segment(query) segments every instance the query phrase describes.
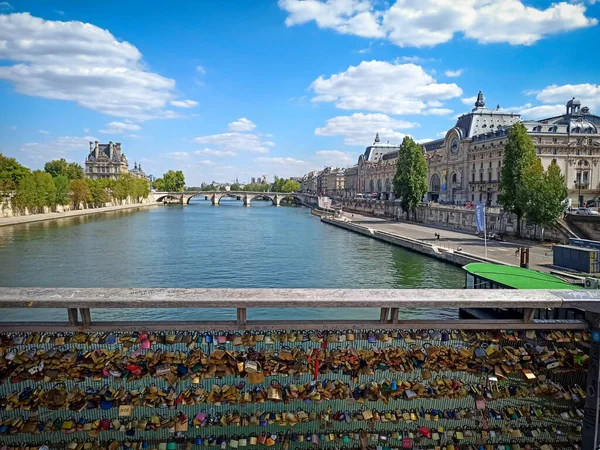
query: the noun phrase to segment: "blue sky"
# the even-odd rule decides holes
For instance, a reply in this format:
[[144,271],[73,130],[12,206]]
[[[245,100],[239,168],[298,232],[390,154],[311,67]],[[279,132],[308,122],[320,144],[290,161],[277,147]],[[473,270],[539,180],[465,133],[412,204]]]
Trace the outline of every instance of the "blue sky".
[[510,110],[532,119],[560,114],[569,98],[576,96],[595,113],[600,112],[599,59],[594,54],[599,35],[600,2],[560,2],[504,0],[263,0],[154,2],[150,1],[9,1],[0,2],[0,151],[33,168],[42,168],[45,161],[61,157],[84,164],[91,140],[121,142],[130,164],[140,162],[144,170],[157,176],[171,168],[184,170],[188,186],[205,181],[246,181],[253,176],[296,176],[327,165],[350,166],[379,131],[383,141],[398,143],[407,134],[418,140],[437,139],[455,124],[456,115],[470,110],[479,89],[484,92],[488,107]]

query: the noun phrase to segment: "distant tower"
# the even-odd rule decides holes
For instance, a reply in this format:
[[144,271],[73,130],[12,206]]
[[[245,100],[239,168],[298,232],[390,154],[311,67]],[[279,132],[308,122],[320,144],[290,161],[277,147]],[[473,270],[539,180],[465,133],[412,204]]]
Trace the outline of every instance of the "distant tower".
[[485,107],[485,100],[481,90],[478,94],[477,97],[477,99],[475,103],[475,107],[477,108],[481,108]]
[[373,142],[378,143],[380,142],[380,140],[379,133],[376,133],[375,141]]

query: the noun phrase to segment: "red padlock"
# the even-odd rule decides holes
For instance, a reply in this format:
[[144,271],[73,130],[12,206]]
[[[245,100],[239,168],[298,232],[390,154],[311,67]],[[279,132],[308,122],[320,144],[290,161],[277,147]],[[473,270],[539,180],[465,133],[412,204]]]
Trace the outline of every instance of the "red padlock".
[[411,438],[402,438],[402,448],[405,449],[412,449],[413,445],[413,442]]
[[430,429],[424,426],[420,426],[418,429],[418,431],[420,434],[428,439],[431,439],[432,437],[432,433]]

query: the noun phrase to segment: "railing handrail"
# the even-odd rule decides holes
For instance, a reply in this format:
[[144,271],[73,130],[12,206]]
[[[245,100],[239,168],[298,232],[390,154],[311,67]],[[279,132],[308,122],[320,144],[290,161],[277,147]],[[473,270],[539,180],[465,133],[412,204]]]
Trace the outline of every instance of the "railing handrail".
[[[557,308],[574,307],[573,303],[600,301],[600,293],[581,291],[515,290],[418,289],[227,289],[195,288],[0,288],[0,308],[229,308],[305,308],[309,307],[328,308],[526,308]],[[565,293],[572,293],[565,298]]]

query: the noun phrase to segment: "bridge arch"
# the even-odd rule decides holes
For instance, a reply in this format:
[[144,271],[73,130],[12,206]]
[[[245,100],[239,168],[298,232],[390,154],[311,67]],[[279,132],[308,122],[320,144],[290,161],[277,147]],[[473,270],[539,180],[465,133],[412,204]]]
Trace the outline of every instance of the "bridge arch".
[[158,197],[155,201],[158,202],[163,202],[169,199],[178,200],[182,199],[181,198],[181,195],[167,193]]

